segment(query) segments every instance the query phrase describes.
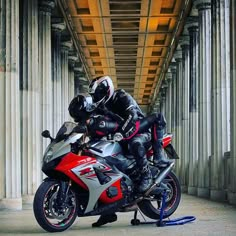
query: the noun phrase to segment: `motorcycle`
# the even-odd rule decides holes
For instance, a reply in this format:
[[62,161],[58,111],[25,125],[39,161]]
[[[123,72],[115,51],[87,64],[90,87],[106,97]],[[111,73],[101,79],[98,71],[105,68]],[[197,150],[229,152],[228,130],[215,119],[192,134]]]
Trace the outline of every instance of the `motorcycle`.
[[[46,149],[43,158],[42,171],[48,176],[43,181],[36,192],[33,204],[34,215],[39,225],[45,230],[49,232],[60,232],[69,228],[74,222],[77,216],[82,217],[113,213],[116,212],[127,212],[139,208],[144,215],[155,220],[159,219],[162,201],[162,195],[165,190],[166,196],[166,201],[163,218],[166,218],[173,214],[179,205],[181,194],[180,184],[176,176],[173,171],[174,162],[165,167],[157,167],[152,164],[152,153],[150,149],[147,153],[153,178],[153,183],[149,190],[142,194],[136,192],[134,182],[129,176],[130,173],[136,170],[136,163],[134,157],[124,152],[120,143],[115,140],[114,136],[105,139],[95,140],[87,140],[86,129],[72,122],[65,122],[59,130],[55,138],[52,138],[48,130],[42,131],[42,136],[46,138],[50,138],[51,142]],[[169,157],[173,159],[179,158],[171,144],[172,134],[166,134],[163,139],[163,147]]]

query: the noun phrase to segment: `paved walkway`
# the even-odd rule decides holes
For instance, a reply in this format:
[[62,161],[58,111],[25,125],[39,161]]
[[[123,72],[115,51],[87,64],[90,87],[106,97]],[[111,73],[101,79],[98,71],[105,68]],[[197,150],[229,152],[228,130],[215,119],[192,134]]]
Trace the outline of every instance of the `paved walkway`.
[[[183,195],[179,208],[171,218],[175,218],[188,215],[194,215],[197,219],[193,223],[189,223],[185,225],[165,227],[159,228],[154,225],[145,225],[133,226],[129,223],[133,216],[133,212],[125,213],[119,213],[119,217],[117,222],[98,228],[92,228],[90,223],[96,221],[97,217],[92,217],[78,218],[71,228],[64,232],[55,235],[80,236],[120,236],[124,235],[133,236],[145,236],[160,235],[164,236],[195,235],[223,236],[228,235],[236,236],[236,208],[227,204],[218,203],[187,195]],[[34,217],[32,210],[25,210],[21,211],[0,211],[0,235],[22,235],[26,236],[33,235],[53,235],[53,234],[45,232],[37,223]]]

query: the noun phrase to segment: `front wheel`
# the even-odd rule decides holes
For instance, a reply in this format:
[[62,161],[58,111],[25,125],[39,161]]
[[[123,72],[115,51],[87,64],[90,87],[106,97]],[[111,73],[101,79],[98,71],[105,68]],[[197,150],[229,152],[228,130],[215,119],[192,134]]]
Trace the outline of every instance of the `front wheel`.
[[67,192],[67,196],[64,202],[60,203],[58,196],[60,187],[60,182],[53,180],[49,180],[42,183],[38,189],[35,195],[34,199],[33,208],[35,217],[40,226],[45,230],[49,232],[61,232],[69,228],[74,222],[77,215],[78,209],[78,202],[75,194],[73,190],[69,187]]
[[[180,202],[181,196],[181,189],[179,181],[175,174],[171,172],[164,178],[163,182],[168,188],[165,207],[163,214],[163,218],[167,218],[174,213],[178,206]],[[141,211],[148,217],[156,220],[160,219],[160,212],[162,205],[162,198],[159,194],[159,196],[153,196],[151,195],[147,197],[149,198],[138,203],[138,205]]]

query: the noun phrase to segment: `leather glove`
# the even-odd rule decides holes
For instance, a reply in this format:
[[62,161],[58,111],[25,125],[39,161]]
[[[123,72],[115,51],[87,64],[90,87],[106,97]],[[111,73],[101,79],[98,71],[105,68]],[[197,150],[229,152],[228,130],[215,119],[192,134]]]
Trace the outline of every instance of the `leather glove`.
[[117,122],[115,122],[109,119],[108,117],[97,115],[98,116],[94,116],[89,119],[87,125],[88,125],[89,133],[92,135],[104,136],[109,134],[112,133],[113,133],[117,130],[118,126]]

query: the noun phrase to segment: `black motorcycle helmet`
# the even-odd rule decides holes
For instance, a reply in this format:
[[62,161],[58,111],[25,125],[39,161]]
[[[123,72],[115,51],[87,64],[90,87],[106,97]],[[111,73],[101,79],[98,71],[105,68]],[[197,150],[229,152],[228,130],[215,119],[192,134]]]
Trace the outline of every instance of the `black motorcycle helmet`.
[[93,106],[92,97],[88,95],[86,95],[80,94],[73,98],[69,105],[68,110],[70,115],[74,120],[75,122],[79,122],[83,123],[88,119],[95,107]]

